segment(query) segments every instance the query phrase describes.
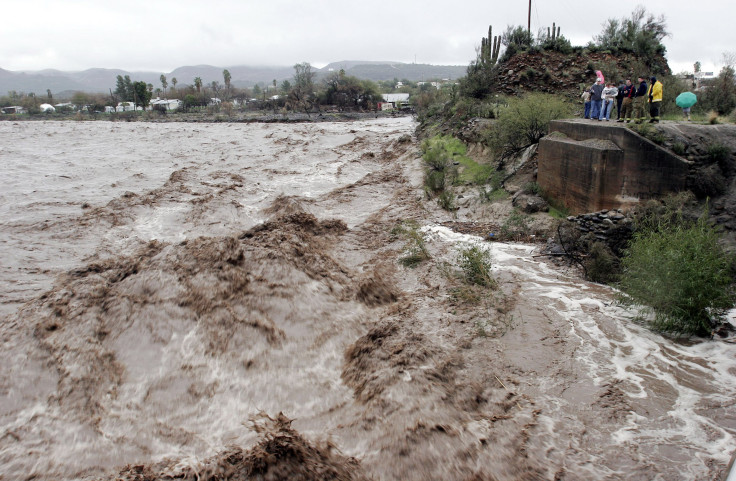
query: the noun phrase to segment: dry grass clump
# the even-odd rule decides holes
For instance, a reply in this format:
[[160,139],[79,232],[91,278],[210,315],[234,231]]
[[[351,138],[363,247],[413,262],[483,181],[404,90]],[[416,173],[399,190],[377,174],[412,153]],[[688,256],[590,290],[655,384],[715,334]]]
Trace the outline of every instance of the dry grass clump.
[[719,113],[714,110],[710,110],[706,115],[707,122],[712,125],[718,124],[722,122],[720,122]]

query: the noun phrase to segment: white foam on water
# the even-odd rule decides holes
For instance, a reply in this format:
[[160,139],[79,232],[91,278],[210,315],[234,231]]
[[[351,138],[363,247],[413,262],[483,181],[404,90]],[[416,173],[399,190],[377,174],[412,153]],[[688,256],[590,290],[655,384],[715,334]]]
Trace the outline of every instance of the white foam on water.
[[[733,427],[725,427],[702,413],[718,405],[732,413],[725,418],[734,416],[733,407],[736,396],[736,345],[715,340],[701,340],[690,345],[679,343],[644,328],[632,320],[635,314],[618,306],[615,301],[616,290],[607,287],[594,285],[567,275],[545,263],[532,258],[534,246],[484,241],[475,236],[456,233],[443,226],[430,225],[421,229],[430,240],[461,246],[476,245],[491,252],[494,272],[507,271],[516,275],[523,286],[523,295],[549,299],[551,309],[570,323],[569,336],[579,342],[576,360],[586,367],[590,378],[598,385],[619,381],[619,386],[634,405],[663,405],[661,412],[630,412],[621,428],[612,435],[618,444],[667,445],[674,446],[697,458],[691,473],[695,477],[713,460],[727,464],[736,446]],[[736,311],[731,311],[730,318],[736,318]],[[667,393],[664,400],[661,393]]]

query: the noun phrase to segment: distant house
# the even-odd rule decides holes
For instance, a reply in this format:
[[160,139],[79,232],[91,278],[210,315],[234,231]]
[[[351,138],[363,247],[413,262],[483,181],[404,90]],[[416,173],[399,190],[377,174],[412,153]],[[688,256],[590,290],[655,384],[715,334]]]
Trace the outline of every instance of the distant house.
[[5,114],[22,114],[26,112],[25,108],[21,106],[9,106],[1,109],[2,113]]
[[136,107],[134,103],[133,102],[129,102],[125,101],[127,102],[119,102],[117,106],[116,107],[116,112],[121,112],[138,110],[142,110],[142,109],[141,105]]
[[39,106],[40,111],[43,113],[53,113],[57,110],[52,105],[47,103],[44,103]]
[[158,108],[162,108],[168,111],[176,110],[181,107],[183,101],[176,99],[161,99],[157,98],[150,101],[150,109],[156,108],[156,106],[161,106]]
[[399,107],[404,104],[408,104],[409,100],[410,94],[406,93],[393,93],[391,94],[383,94],[383,102],[378,102],[378,108],[381,110],[392,110]]

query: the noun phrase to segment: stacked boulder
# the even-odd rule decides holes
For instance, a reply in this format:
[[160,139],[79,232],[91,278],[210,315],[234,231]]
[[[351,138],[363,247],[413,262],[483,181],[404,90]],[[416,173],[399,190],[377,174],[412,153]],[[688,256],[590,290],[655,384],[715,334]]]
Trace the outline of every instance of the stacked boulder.
[[621,255],[630,240],[634,230],[633,219],[621,209],[616,209],[612,210],[602,210],[598,212],[582,214],[577,216],[571,216],[567,217],[567,221],[575,224],[575,229],[581,232],[581,236],[590,242],[601,242],[605,244],[617,255]]

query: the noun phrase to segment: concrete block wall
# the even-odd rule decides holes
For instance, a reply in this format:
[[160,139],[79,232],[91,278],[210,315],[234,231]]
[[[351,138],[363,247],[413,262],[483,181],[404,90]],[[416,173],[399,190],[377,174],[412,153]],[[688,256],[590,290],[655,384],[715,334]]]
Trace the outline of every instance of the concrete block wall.
[[550,129],[551,134],[539,142],[537,182],[549,197],[563,204],[574,214],[610,209],[626,208],[643,200],[670,192],[676,192],[685,189],[690,162],[675,155],[621,125],[584,121],[552,121]]

